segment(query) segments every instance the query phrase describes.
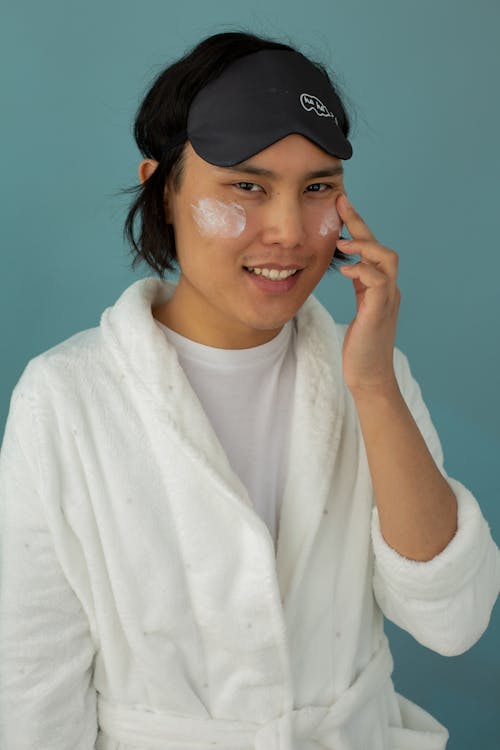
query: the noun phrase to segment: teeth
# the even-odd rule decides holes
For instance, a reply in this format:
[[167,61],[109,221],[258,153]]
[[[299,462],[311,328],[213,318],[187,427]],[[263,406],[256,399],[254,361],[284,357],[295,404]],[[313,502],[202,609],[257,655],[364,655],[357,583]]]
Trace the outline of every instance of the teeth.
[[287,278],[296,273],[297,269],[291,270],[284,270],[280,271],[277,269],[257,268],[249,267],[248,270],[258,275],[263,275],[263,276],[272,280],[279,280]]

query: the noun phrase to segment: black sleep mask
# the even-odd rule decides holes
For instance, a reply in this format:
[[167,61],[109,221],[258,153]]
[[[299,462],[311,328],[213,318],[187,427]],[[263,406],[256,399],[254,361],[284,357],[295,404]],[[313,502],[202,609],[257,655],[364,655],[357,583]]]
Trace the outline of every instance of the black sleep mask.
[[323,74],[302,53],[285,50],[262,50],[242,57],[230,64],[221,75],[206,85],[194,98],[190,108],[186,130],[170,138],[165,145],[163,153],[189,139],[194,150],[205,161],[217,166],[234,166],[261,151],[287,135],[295,133],[303,135],[332,156],[345,160],[352,156],[352,146],[342,132],[344,117],[340,100]]

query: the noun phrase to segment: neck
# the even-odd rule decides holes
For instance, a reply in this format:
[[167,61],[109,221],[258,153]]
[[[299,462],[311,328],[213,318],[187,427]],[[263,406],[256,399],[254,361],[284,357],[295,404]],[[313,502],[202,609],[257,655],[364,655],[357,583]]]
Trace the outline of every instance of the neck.
[[175,295],[166,302],[156,307],[152,307],[152,314],[155,319],[175,332],[195,342],[208,346],[223,349],[246,349],[261,345],[276,337],[283,328],[271,330],[256,331],[247,329],[236,332],[222,331],[216,324],[212,326],[208,325],[206,318],[201,325],[197,316],[191,315],[187,318],[184,313],[180,311],[178,301],[174,300]]

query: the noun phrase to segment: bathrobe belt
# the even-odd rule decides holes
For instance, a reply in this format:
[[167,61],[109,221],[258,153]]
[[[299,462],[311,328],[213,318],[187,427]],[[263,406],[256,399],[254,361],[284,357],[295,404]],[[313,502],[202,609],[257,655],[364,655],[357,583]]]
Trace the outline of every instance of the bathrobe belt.
[[239,720],[207,719],[180,717],[161,711],[155,711],[128,705],[110,703],[98,694],[98,719],[101,732],[117,742],[149,750],[199,750],[212,747],[218,750],[281,750],[298,747],[305,750],[321,747],[325,750],[335,750],[335,742],[340,740],[338,731],[356,715],[369,700],[377,695],[392,674],[393,661],[386,635],[383,635],[380,646],[364,669],[350,686],[331,706],[305,706],[288,712],[261,724]]

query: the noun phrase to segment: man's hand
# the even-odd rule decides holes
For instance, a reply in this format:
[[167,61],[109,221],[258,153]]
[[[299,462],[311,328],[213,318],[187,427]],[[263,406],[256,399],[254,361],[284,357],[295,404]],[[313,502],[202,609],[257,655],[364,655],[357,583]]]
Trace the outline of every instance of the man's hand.
[[361,261],[351,266],[340,267],[342,274],[352,279],[356,296],[357,314],[347,329],[343,346],[343,372],[346,383],[351,392],[389,391],[397,387],[393,366],[393,352],[401,294],[397,285],[398,261],[397,253],[379,243],[361,217],[349,203],[344,193],[337,198],[337,209],[341,219],[351,235],[352,240],[338,240],[338,249],[347,254],[360,254]]

